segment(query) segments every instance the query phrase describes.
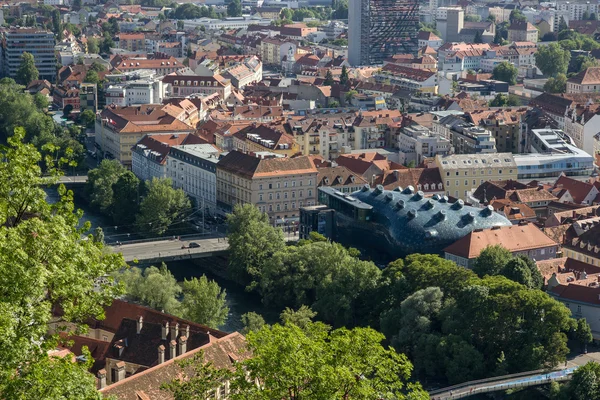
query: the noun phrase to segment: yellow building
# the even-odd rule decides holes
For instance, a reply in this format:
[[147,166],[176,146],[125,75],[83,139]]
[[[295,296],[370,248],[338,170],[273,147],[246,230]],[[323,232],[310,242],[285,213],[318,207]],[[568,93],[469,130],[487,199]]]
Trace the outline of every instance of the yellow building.
[[517,166],[511,153],[489,153],[487,154],[458,154],[443,156],[437,155],[435,159],[435,165],[439,168],[441,177],[444,182],[444,187],[447,195],[457,198],[467,199],[469,195],[480,185],[486,181],[517,180]]

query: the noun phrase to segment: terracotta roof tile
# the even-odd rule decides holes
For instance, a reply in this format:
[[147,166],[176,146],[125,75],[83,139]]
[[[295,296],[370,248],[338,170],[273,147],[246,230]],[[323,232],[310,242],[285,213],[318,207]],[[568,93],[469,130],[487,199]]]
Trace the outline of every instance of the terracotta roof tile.
[[470,259],[478,257],[482,250],[489,246],[500,245],[512,252],[517,252],[548,247],[557,245],[557,243],[544,234],[541,230],[534,225],[530,223],[529,224],[517,225],[474,231],[447,247],[444,251],[451,254]]

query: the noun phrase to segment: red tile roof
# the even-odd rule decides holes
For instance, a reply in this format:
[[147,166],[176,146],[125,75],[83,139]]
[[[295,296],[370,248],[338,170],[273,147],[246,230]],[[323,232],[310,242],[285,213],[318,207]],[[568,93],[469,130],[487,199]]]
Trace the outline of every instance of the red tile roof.
[[533,224],[529,224],[515,225],[507,227],[500,227],[482,230],[477,230],[470,233],[444,249],[445,252],[465,258],[470,259],[478,257],[482,250],[489,246],[500,245],[512,252],[518,252],[549,247],[558,245]]

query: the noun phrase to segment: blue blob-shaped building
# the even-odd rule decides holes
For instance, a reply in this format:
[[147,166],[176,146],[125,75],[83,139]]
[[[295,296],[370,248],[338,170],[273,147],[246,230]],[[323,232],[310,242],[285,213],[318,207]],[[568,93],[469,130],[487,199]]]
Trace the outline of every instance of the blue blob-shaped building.
[[335,210],[334,225],[335,239],[343,244],[369,250],[370,253],[379,252],[384,259],[386,255],[398,258],[414,253],[427,253],[440,254],[444,248],[476,229],[484,229],[499,226],[511,226],[510,221],[493,210],[491,206],[480,208],[465,205],[462,199],[450,204],[446,196],[435,195],[427,198],[422,191],[417,191],[411,186],[404,189],[398,188],[392,191],[386,190],[380,185],[373,189],[366,185],[362,190],[350,194],[342,193],[330,187],[319,187],[319,202]]

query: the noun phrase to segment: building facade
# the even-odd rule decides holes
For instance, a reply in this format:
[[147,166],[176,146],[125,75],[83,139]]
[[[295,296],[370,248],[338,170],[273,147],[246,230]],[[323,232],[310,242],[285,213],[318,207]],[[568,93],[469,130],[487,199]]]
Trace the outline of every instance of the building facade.
[[55,41],[54,34],[51,32],[30,28],[16,29],[12,28],[3,32],[2,43],[2,57],[3,75],[15,78],[21,62],[21,57],[24,52],[32,54],[34,58],[36,67],[39,70],[39,79],[46,79],[53,82],[56,80],[56,68]]
[[183,145],[172,146],[170,150],[166,165],[167,169],[167,177],[172,179],[174,187],[180,188],[189,196],[195,200],[196,207],[211,213],[215,213],[217,208],[216,184],[216,167],[219,157],[220,152],[217,148],[210,144],[187,144]]
[[348,29],[349,48],[348,55],[350,64],[354,66],[380,64],[386,59],[397,53],[415,53],[418,44],[417,38],[419,19],[419,2],[412,0],[400,0],[392,2],[384,0],[351,0],[349,4]]
[[236,204],[244,204],[248,203],[256,205],[259,210],[268,214],[272,223],[278,225],[299,220],[299,207],[316,205],[317,197],[317,184],[318,172],[311,160],[306,156],[290,158],[246,154],[236,151],[231,151],[217,163],[217,203],[220,210],[231,211]]

